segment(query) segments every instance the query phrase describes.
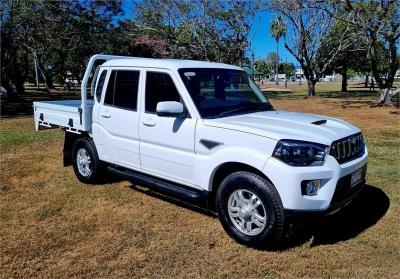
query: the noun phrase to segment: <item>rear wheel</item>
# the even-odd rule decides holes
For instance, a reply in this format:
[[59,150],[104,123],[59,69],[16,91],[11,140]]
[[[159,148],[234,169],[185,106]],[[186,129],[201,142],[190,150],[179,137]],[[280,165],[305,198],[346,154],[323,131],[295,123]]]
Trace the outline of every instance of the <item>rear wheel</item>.
[[217,192],[217,211],[222,225],[227,233],[238,242],[247,245],[257,247],[276,247],[282,238],[284,226],[284,213],[283,206],[278,193],[272,183],[260,176],[249,172],[240,171],[231,174],[224,179]]
[[73,167],[76,175],[79,180],[84,183],[90,184],[94,184],[99,181],[100,176],[102,167],[101,161],[99,160],[95,145],[92,140],[83,138],[77,140],[74,145],[72,153],[73,155]]

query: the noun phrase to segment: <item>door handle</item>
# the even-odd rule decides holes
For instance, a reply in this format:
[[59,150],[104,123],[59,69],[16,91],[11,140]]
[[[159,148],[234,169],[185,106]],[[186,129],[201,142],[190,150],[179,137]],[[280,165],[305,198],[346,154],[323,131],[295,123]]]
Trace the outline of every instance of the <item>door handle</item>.
[[156,123],[154,119],[145,119],[147,120],[143,120],[143,125],[147,126],[148,127],[152,127],[156,125]]
[[104,113],[100,115],[104,118],[111,118],[111,114],[109,113]]

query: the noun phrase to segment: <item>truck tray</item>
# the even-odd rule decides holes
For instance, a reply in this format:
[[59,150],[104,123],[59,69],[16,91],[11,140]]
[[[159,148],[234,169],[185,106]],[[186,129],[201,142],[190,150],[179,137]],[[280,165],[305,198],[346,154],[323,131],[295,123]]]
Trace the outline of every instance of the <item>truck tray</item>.
[[[34,111],[35,126],[36,130],[60,127],[64,127],[70,131],[79,133],[79,132],[89,130],[84,128],[83,122],[82,107],[82,100],[78,99],[78,100],[47,101],[35,102],[33,103]],[[87,100],[85,112],[87,121],[88,119],[91,123],[91,114],[93,106],[93,100]]]

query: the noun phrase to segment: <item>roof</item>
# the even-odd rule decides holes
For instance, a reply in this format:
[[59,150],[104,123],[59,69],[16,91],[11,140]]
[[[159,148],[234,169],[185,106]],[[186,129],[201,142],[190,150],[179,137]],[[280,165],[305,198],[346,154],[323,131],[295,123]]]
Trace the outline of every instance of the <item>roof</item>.
[[243,70],[239,67],[234,65],[203,61],[188,60],[166,59],[143,58],[133,57],[128,57],[121,59],[120,58],[109,60],[102,64],[102,66],[118,66],[125,67],[129,66],[142,67],[159,68],[175,70],[182,68],[223,68],[228,69]]

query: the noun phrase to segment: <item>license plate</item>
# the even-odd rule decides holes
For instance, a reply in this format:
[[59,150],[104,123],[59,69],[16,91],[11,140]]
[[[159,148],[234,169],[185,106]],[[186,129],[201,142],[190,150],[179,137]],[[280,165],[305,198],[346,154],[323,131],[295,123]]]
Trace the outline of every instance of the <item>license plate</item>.
[[360,183],[363,178],[363,168],[361,168],[359,169],[353,173],[351,175],[351,183],[350,187],[353,187],[359,183]]

